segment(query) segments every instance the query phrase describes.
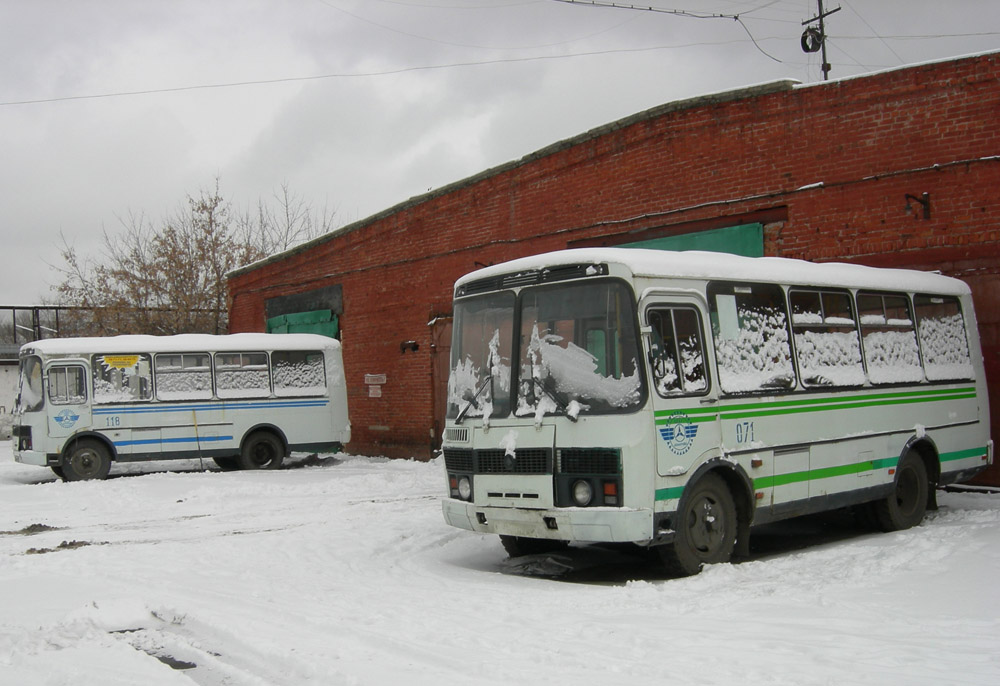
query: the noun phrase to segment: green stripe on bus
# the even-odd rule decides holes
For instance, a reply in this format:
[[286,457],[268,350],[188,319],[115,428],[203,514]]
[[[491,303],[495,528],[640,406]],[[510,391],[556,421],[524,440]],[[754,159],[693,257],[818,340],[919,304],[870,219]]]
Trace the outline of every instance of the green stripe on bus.
[[[893,468],[899,463],[899,457],[888,457],[862,462],[764,477],[753,479],[753,486],[755,490],[781,486],[790,484],[856,474]],[[987,447],[981,447],[939,454],[939,462],[944,462],[983,456],[987,454]],[[684,486],[660,489],[655,490],[655,501],[661,501],[681,498]]]
[[674,487],[670,488],[658,489],[655,492],[655,501],[661,501],[680,498],[684,488],[685,487],[681,486],[679,487]]
[[[683,423],[696,423],[711,422],[717,420],[717,415],[713,414],[714,415],[707,416],[693,417],[687,416],[683,418]],[[657,425],[661,425],[673,423],[676,417],[670,416],[658,418],[653,422]]]
[[857,409],[876,406],[971,399],[976,397],[975,387],[952,389],[925,389],[918,391],[862,394],[855,394],[840,397],[812,398],[756,403],[746,403],[727,405],[720,407],[694,407],[675,410],[661,410],[653,412],[657,424],[668,423],[672,416],[678,413],[686,414],[691,423],[714,421],[719,415],[724,419],[741,419],[755,417],[849,409]]
[[909,404],[950,400],[969,399],[974,399],[977,395],[964,393],[951,396],[931,397],[911,397],[873,401],[839,402],[819,406],[801,407],[773,407],[762,406],[759,410],[751,411],[732,412],[725,409],[721,414],[723,419],[740,419],[767,416],[773,416],[804,413],[850,409],[856,409],[880,406]]
[[929,401],[939,399],[932,396],[946,396],[956,394],[975,394],[975,387],[964,387],[962,388],[936,389],[931,388],[914,391],[908,391],[877,393],[860,393],[835,397],[819,398],[811,398],[777,401],[766,403],[754,403],[734,404],[723,406],[724,411],[757,409],[761,407],[772,407],[803,406],[820,404],[843,403],[863,401],[890,400],[894,399],[920,397]]
[[718,413],[719,409],[716,405],[709,407],[692,407],[675,410],[662,410],[654,411],[654,416],[658,418],[666,417],[679,412],[690,415],[708,414],[713,415]]
[[[857,474],[875,470],[876,461],[864,461],[862,462],[791,473],[753,479],[754,489],[760,489],[816,480]],[[880,465],[890,460],[879,460]]]
[[970,458],[977,457],[982,457],[987,455],[988,451],[987,447],[980,447],[966,450],[944,453],[939,456],[940,462],[944,462]]

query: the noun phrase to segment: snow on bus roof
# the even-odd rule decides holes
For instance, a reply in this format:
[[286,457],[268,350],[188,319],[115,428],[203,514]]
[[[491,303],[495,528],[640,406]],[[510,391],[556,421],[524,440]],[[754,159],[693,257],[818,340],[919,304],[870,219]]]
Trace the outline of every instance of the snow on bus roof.
[[535,271],[558,265],[614,263],[623,265],[636,276],[717,280],[753,281],[806,286],[838,287],[934,293],[945,295],[962,295],[971,291],[963,281],[935,273],[904,269],[879,268],[843,263],[817,263],[796,259],[773,257],[748,257],[705,251],[676,251],[630,248],[578,248],[551,252],[513,260],[474,271],[460,278],[458,284],[511,273]]
[[55,338],[30,342],[21,347],[22,351],[29,349],[45,354],[80,354],[162,352],[178,353],[193,352],[249,352],[275,350],[294,350],[335,348],[340,345],[339,341],[319,334],[282,334],[240,333],[224,335],[196,334],[182,334],[167,336],[139,335],[125,335],[109,337]]

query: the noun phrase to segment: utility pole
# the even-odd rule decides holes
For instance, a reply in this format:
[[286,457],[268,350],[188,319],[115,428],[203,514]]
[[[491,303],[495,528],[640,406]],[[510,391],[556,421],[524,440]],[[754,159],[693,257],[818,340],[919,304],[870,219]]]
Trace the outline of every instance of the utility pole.
[[804,52],[809,53],[821,51],[822,63],[821,67],[824,80],[828,80],[831,67],[827,60],[825,27],[824,18],[840,10],[840,6],[825,13],[822,0],[818,0],[818,16],[802,22],[803,26],[818,22],[818,29],[809,25],[804,31],[801,38],[801,46]]

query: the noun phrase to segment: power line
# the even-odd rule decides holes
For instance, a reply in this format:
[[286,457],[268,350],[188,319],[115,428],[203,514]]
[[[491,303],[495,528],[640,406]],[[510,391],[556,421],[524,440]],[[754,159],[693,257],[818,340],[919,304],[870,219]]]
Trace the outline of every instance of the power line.
[[30,105],[81,100],[90,100],[145,95],[253,86],[313,81],[331,79],[349,79],[385,76],[424,71],[435,71],[456,68],[521,63],[537,61],[616,54],[624,54],[693,47],[730,44],[737,41],[719,41],[636,48],[627,48],[556,55],[549,55],[515,58],[507,58],[436,65],[425,65],[369,72],[343,73],[228,82],[196,85],[125,91],[0,102],[0,107],[5,106]]
[[757,50],[770,59],[779,63],[783,62],[779,59],[766,52],[760,45],[739,14],[705,13],[686,10],[660,8],[649,6],[642,6],[597,0],[553,0],[553,1],[567,4],[606,8],[644,11],[683,17],[699,19],[730,19],[736,21],[744,30]]

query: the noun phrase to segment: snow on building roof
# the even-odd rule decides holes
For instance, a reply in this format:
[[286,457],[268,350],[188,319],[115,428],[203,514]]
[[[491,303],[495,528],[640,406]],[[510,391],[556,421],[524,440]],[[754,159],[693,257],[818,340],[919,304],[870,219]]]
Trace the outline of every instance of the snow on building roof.
[[816,263],[795,259],[772,257],[756,258],[704,251],[675,251],[623,248],[584,248],[558,251],[517,259],[478,270],[461,277],[455,285],[511,273],[536,271],[553,266],[575,264],[620,264],[639,277],[686,278],[704,280],[738,280],[808,286],[837,287],[922,292],[955,296],[970,293],[969,287],[962,281],[936,273],[913,270],[879,268],[839,263]]

